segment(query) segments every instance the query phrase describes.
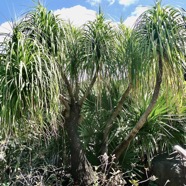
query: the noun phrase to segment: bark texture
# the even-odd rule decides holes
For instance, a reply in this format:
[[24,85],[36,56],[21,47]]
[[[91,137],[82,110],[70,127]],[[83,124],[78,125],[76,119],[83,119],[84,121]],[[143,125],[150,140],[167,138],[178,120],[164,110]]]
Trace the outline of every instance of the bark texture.
[[69,139],[70,143],[71,159],[71,173],[74,180],[75,184],[82,185],[90,185],[94,182],[96,181],[96,175],[86,157],[82,147],[80,139],[78,133],[78,123],[80,116],[80,106],[76,103],[70,105],[70,109],[69,112],[68,117],[65,118],[65,126]]
[[106,121],[106,125],[103,136],[103,143],[101,149],[102,156],[104,153],[108,154],[108,142],[109,134],[113,125],[113,122],[116,118],[122,109],[123,104],[129,94],[130,91],[132,87],[132,85],[130,82],[127,88],[123,94],[121,98],[113,112],[110,118]]
[[136,125],[135,126],[122,142],[123,143],[119,144],[113,152],[114,155],[115,153],[116,159],[119,159],[121,155],[127,148],[130,143],[135,137],[139,131],[144,125],[147,119],[147,118],[153,109],[157,101],[159,94],[162,80],[163,70],[163,66],[161,56],[159,59],[159,66],[156,78],[156,82],[153,95],[150,103],[146,110],[140,118]]

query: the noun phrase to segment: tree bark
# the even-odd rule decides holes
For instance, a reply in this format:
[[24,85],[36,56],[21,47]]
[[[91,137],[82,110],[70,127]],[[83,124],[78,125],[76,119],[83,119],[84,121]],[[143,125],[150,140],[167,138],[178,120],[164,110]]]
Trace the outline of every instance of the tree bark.
[[71,160],[71,173],[74,180],[74,183],[80,185],[90,185],[94,182],[96,181],[96,175],[86,157],[82,147],[80,139],[78,133],[78,123],[80,116],[80,106],[76,103],[74,103],[70,105],[70,109],[69,112],[68,117],[65,118],[65,128],[67,132],[69,138],[70,144],[69,143],[70,148]]
[[117,160],[118,160],[122,154],[126,149],[130,143],[135,137],[139,131],[144,125],[147,119],[147,118],[153,109],[157,101],[159,94],[162,80],[163,70],[163,66],[161,57],[159,57],[159,63],[158,61],[159,66],[158,71],[156,77],[156,84],[155,86],[153,95],[150,103],[146,110],[140,118],[136,125],[135,126],[122,142],[123,143],[119,144],[113,152],[114,155],[115,153],[116,159]]
[[106,125],[103,136],[103,143],[101,149],[102,156],[105,153],[109,154],[108,153],[108,140],[110,131],[113,125],[113,121],[115,120],[119,113],[122,109],[123,104],[127,97],[132,87],[132,83],[130,82],[127,88],[123,94],[121,98],[116,107],[112,113],[111,117],[106,121]]

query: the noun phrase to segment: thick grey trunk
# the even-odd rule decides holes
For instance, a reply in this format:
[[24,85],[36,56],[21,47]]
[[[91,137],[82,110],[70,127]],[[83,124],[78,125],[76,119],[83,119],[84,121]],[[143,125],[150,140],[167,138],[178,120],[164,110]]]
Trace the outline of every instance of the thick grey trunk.
[[92,168],[92,167],[88,161],[83,150],[78,133],[78,123],[80,116],[80,108],[78,104],[74,104],[70,106],[70,110],[67,118],[65,118],[65,128],[67,132],[69,138],[70,144],[69,143],[71,155],[71,173],[75,183],[82,185],[89,185],[95,181],[95,173]]
[[119,144],[113,152],[114,155],[115,153],[116,159],[119,159],[121,155],[126,149],[130,143],[135,137],[139,131],[144,125],[147,119],[147,118],[153,109],[155,105],[159,95],[162,80],[163,70],[163,66],[161,58],[159,60],[159,69],[157,73],[156,81],[156,85],[155,86],[153,95],[150,103],[146,110],[140,118],[136,125],[135,126],[122,142],[123,143]]

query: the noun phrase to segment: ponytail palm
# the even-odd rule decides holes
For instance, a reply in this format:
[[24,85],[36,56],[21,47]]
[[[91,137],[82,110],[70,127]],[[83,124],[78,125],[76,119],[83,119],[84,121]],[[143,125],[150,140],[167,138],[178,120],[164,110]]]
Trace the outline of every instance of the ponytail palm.
[[[99,14],[94,22],[89,22],[81,29],[75,27],[60,20],[40,5],[33,11],[28,13],[24,19],[17,23],[13,30],[12,36],[3,43],[4,51],[1,56],[0,72],[0,78],[1,110],[0,110],[2,126],[5,130],[12,134],[15,130],[22,131],[32,125],[33,131],[38,127],[49,126],[54,129],[61,128],[57,125],[57,119],[65,129],[68,135],[71,155],[71,163],[72,175],[75,182],[81,183],[87,185],[95,181],[94,172],[83,151],[78,132],[78,125],[80,122],[82,106],[96,83],[97,87],[109,73],[112,73],[113,69],[112,61],[114,53],[114,33],[110,24],[105,22],[103,15]],[[17,130],[18,125],[21,130]]]
[[139,42],[141,46],[141,50],[142,58],[144,59],[141,65],[143,66],[144,76],[146,71],[149,76],[150,73],[156,77],[156,81],[153,92],[151,101],[145,112],[142,115],[136,125],[131,131],[125,138],[121,144],[117,146],[113,153],[116,154],[116,158],[119,158],[123,152],[127,148],[130,143],[135,137],[139,131],[144,125],[149,115],[153,109],[156,103],[159,96],[160,91],[162,82],[164,81],[168,84],[170,84],[174,87],[178,85],[179,76],[182,75],[182,66],[181,62],[184,61],[184,53],[186,44],[185,42],[186,36],[186,32],[183,19],[182,12],[179,10],[170,6],[162,7],[160,2],[158,1],[155,6],[143,13],[137,21],[133,30],[133,33],[136,37],[135,42]]
[[[28,13],[24,19],[14,25],[12,37],[6,39],[2,44],[3,51],[0,55],[0,109],[1,129],[4,129],[8,134],[19,133],[27,131],[29,127],[35,130],[42,128],[51,127],[48,129],[65,129],[69,139],[69,144],[72,174],[74,180],[77,184],[88,185],[95,181],[95,175],[91,165],[87,159],[79,137],[78,130],[83,114],[88,115],[84,111],[88,97],[92,91],[96,103],[95,105],[101,114],[102,101],[104,102],[102,95],[106,96],[106,101],[109,104],[103,109],[108,109],[106,113],[110,115],[110,118],[101,116],[101,119],[97,119],[91,112],[93,118],[105,124],[106,128],[103,135],[103,143],[102,150],[107,152],[108,141],[108,137],[115,121],[122,110],[124,101],[129,93],[132,86],[135,88],[139,82],[140,90],[149,84],[150,90],[154,85],[154,91],[150,104],[135,126],[120,145],[113,151],[118,159],[122,153],[143,126],[155,105],[158,98],[162,82],[170,84],[176,89],[182,64],[185,56],[185,28],[182,14],[179,10],[169,7],[161,7],[159,1],[155,7],[142,14],[132,32],[125,28],[114,30],[110,23],[105,21],[104,16],[100,13],[94,22],[89,22],[81,28],[77,28],[60,20],[50,12],[40,5],[33,11]],[[108,91],[116,88],[112,87],[116,84],[117,94],[116,99],[110,101],[112,92]],[[127,83],[128,89],[120,94],[120,91]],[[155,86],[150,80],[156,80]],[[123,85],[123,78],[126,83]],[[145,86],[141,85],[145,81]]]
[[[55,121],[55,117],[52,116],[52,113],[55,113],[58,105],[57,96],[58,91],[56,71],[56,67],[54,62],[50,60],[45,51],[45,48],[40,44],[36,38],[31,38],[19,30],[21,29],[18,24],[14,29],[13,34],[8,41],[4,46],[4,52],[1,58],[0,72],[1,106],[1,125],[4,130],[13,126],[14,130],[19,129],[27,128],[27,126],[23,124],[29,120],[34,122],[39,128],[43,123],[43,113],[48,119],[52,117]],[[49,87],[46,90],[45,87]]]
[[[72,174],[75,180],[79,181],[83,179],[84,184],[89,184],[95,180],[90,164],[89,164],[83,151],[78,132],[78,128],[80,123],[82,107],[85,101],[95,85],[99,88],[103,81],[107,82],[107,75],[112,72],[113,67],[111,63],[114,55],[114,33],[109,23],[106,23],[102,14],[99,14],[94,22],[90,22],[85,25],[83,30],[79,30],[72,26],[68,28],[66,40],[67,44],[64,49],[64,56],[58,56],[60,60],[59,61],[60,71],[62,75],[63,82],[62,86],[67,89],[66,93],[62,88],[60,96],[62,103],[65,103],[65,108],[64,113],[65,121],[64,125],[67,131],[70,141],[71,156]],[[97,92],[101,91],[98,88]]]

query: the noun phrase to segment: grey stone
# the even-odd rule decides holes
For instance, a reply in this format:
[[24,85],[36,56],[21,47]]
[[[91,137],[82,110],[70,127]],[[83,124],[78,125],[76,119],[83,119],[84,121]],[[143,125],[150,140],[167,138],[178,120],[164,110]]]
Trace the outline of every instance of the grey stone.
[[160,186],[165,186],[163,185],[170,186],[186,186],[186,159],[182,158],[179,154],[175,153],[174,153],[170,155],[168,154],[162,154],[158,155],[152,160],[151,165],[152,165],[151,167],[152,175],[154,175],[158,178],[156,181],[156,183]]

